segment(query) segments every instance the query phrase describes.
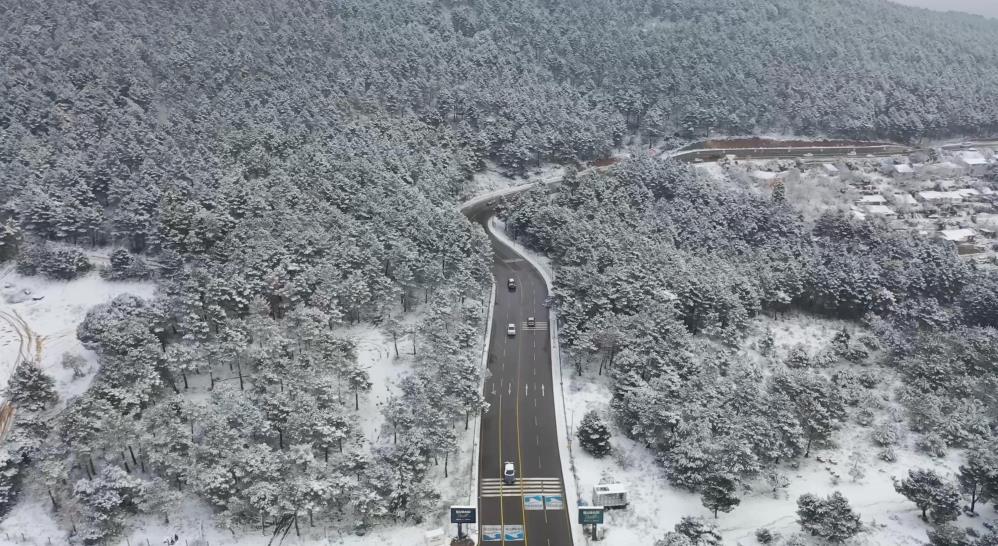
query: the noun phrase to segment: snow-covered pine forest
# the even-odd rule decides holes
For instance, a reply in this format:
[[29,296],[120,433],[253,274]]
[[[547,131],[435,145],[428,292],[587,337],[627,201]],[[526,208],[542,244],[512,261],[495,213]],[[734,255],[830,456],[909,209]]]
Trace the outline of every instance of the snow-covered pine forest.
[[[993,533],[971,542],[953,525],[964,508],[995,514],[988,505],[998,492],[995,383],[998,379],[998,277],[966,265],[946,243],[891,231],[884,225],[830,212],[809,224],[776,192],[764,195],[735,181],[698,177],[690,167],[667,160],[641,159],[623,163],[606,172],[569,173],[557,186],[540,187],[506,200],[503,215],[508,233],[550,258],[555,272],[555,298],[563,325],[559,335],[578,376],[609,376],[612,388],[609,412],[627,438],[649,448],[672,486],[698,494],[713,512],[738,510],[743,492],[765,481],[777,492],[790,484],[785,473],[824,448],[834,447],[837,431],[850,428],[866,438],[859,457],[893,463],[903,439],[930,458],[962,455],[958,476],[941,476],[929,469],[891,468],[902,480],[894,487],[922,510],[934,546],[957,544],[989,545],[998,539]],[[760,317],[802,313],[844,321],[830,340],[802,339],[806,343],[775,352],[773,331],[755,332]],[[835,488],[824,484],[802,511],[829,515],[830,520],[800,515],[803,529],[836,543],[855,536],[861,529],[847,508],[820,506]],[[691,535],[677,528],[661,544],[680,544]],[[842,525],[848,528],[846,536],[821,534]],[[791,515],[766,513],[768,520]],[[750,352],[743,342],[755,335]]]
[[[389,523],[416,523],[436,507],[436,484],[425,480],[429,466],[443,466],[468,415],[481,407],[473,347],[482,330],[480,302],[490,283],[488,241],[452,205],[487,162],[518,176],[543,163],[574,164],[605,157],[621,146],[671,146],[712,133],[769,132],[903,140],[985,134],[998,130],[998,24],[960,15],[927,15],[877,0],[719,0],[706,7],[699,0],[319,1],[111,2],[7,0],[0,5],[0,259],[4,268],[63,281],[83,278],[156,283],[154,299],[123,295],[86,313],[76,335],[99,359],[87,391],[62,397],[49,376],[17,361],[4,395],[20,406],[0,462],[0,512],[8,512],[28,490],[39,496],[72,540],[97,544],[120,536],[137,516],[168,518],[181,499],[198,499],[232,533],[284,530],[331,521],[358,533]],[[923,401],[909,425],[941,446],[977,446],[993,412],[985,384],[996,317],[994,285],[943,250],[836,217],[804,226],[785,205],[695,183],[676,165],[636,162],[611,175],[567,179],[544,207],[533,193],[507,212],[515,229],[556,261],[565,344],[597,350],[622,391],[614,417],[661,455],[681,485],[696,489],[710,478],[677,456],[738,447],[736,480],[822,443],[848,410],[839,380],[816,372],[810,360],[759,384],[723,354],[754,314],[797,308],[868,322],[876,338],[842,342],[843,358],[871,358],[865,340],[910,379],[902,396]],[[370,384],[351,341],[333,335],[359,323],[414,342],[414,369],[382,412],[393,438],[375,450],[356,424]],[[695,431],[644,410],[668,395],[672,414],[743,386],[757,395],[743,419],[758,419],[788,395],[807,394],[821,412],[778,411],[788,435],[733,442],[742,425]],[[706,339],[717,362],[705,364],[688,357]],[[724,378],[710,389],[695,384],[721,372]],[[69,354],[67,370],[82,366]]]

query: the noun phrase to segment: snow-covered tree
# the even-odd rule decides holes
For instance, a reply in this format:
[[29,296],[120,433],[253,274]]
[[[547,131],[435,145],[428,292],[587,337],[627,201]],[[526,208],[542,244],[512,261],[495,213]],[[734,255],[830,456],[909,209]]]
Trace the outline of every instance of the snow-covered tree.
[[602,457],[609,453],[611,449],[610,440],[611,435],[608,426],[605,424],[596,411],[589,411],[583,417],[575,435],[579,438],[580,444],[586,451],[596,457]]
[[53,379],[47,375],[34,363],[22,360],[17,364],[8,384],[8,398],[22,409],[29,411],[41,411],[55,403],[58,399],[58,395],[55,389],[55,384]]
[[810,494],[803,495],[797,499],[798,511],[798,522],[804,530],[833,544],[843,543],[858,534],[863,528],[859,515],[852,510],[847,501],[838,491],[823,499]]
[[730,512],[742,502],[735,494],[737,484],[732,478],[721,475],[715,475],[706,479],[701,495],[703,505],[714,513],[716,519],[719,511],[726,513]]
[[956,486],[944,480],[934,471],[923,469],[912,469],[903,480],[894,479],[894,486],[896,491],[915,503],[921,512],[922,519],[937,524],[945,523],[956,520],[960,511],[960,493]]

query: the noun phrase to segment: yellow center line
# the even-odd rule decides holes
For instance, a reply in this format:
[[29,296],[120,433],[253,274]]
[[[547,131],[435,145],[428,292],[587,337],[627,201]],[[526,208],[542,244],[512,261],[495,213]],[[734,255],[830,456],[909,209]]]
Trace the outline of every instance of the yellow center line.
[[[518,349],[517,354],[517,394],[515,406],[516,427],[515,425],[516,435],[517,457],[518,460],[520,480],[519,481],[521,512],[524,534],[524,546],[528,544],[527,529],[527,524],[525,515],[523,479],[523,460],[520,445],[520,421],[519,417],[520,385],[520,371],[521,365],[520,352]],[[517,347],[523,348],[522,344]]]

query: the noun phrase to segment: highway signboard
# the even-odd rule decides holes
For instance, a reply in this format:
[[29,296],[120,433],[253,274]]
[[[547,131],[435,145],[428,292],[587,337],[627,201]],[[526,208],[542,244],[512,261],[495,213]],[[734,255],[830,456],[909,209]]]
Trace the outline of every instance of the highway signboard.
[[477,508],[473,506],[451,506],[450,511],[450,519],[451,523],[462,524],[476,523],[477,519]]
[[481,525],[482,533],[482,538],[483,542],[498,542],[503,540],[502,525]]
[[604,507],[599,506],[597,507],[579,507],[578,518],[578,523],[585,525],[594,524],[604,524]]
[[531,494],[529,495],[523,495],[524,510],[544,510],[544,496],[539,494],[535,495]]
[[511,541],[523,541],[525,537],[523,525],[503,525],[503,539],[508,542]]
[[564,509],[564,500],[563,496],[559,495],[544,495],[544,505],[547,510],[560,510]]

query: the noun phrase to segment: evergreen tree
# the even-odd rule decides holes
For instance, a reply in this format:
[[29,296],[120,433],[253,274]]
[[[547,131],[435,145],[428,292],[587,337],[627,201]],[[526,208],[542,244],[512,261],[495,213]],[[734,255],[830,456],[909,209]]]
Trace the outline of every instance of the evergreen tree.
[[576,434],[579,439],[581,446],[588,452],[596,457],[603,457],[611,451],[610,439],[611,435],[608,427],[595,411],[589,411],[584,416],[577,430]]
[[736,488],[736,484],[734,480],[729,477],[721,475],[710,476],[705,482],[701,496],[703,505],[714,513],[716,519],[719,511],[729,513],[742,501],[734,495]]
[[916,504],[920,511],[922,519],[937,524],[945,523],[956,520],[959,514],[960,492],[955,486],[945,481],[932,470],[918,469],[911,469],[906,478],[899,481],[895,478],[894,483],[895,490]]
[[969,511],[974,513],[978,501],[989,501],[998,491],[998,455],[994,441],[975,443],[966,453],[965,464],[960,466],[957,478],[960,490],[970,502]]
[[14,404],[24,410],[31,411],[42,411],[56,402],[58,398],[54,385],[54,380],[48,376],[35,364],[22,360],[17,365],[8,385],[8,396]]
[[848,502],[839,492],[835,492],[829,497],[822,499],[810,494],[803,495],[797,499],[798,511],[798,522],[804,530],[814,536],[818,536],[833,544],[843,543],[862,531],[860,516],[853,511]]

